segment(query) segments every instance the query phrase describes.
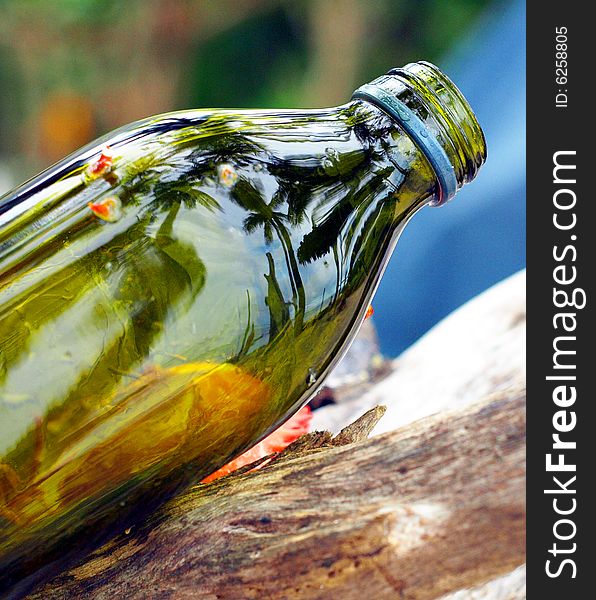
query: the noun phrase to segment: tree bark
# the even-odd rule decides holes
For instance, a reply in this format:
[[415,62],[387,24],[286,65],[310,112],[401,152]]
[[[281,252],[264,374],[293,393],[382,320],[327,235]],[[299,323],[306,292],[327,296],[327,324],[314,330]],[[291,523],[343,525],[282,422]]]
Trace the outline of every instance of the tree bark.
[[[461,410],[433,416],[362,442],[336,447],[328,435],[311,435],[261,470],[227,477],[208,485],[198,485],[173,501],[138,530],[125,533],[34,594],[32,598],[184,598],[217,599],[307,598],[378,599],[432,599],[465,587],[471,587],[508,572],[525,562],[525,389],[520,386],[497,393]],[[354,438],[344,433],[338,436],[344,442]]]

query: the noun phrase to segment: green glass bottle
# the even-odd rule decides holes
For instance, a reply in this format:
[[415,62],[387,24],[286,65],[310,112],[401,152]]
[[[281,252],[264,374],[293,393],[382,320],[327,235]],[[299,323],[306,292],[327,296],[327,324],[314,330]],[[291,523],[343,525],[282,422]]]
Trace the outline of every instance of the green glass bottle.
[[395,70],[356,91],[350,103],[330,109],[185,111],[163,115],[126,126],[87,146],[0,199],[0,588],[24,589],[64,553],[64,540],[80,533],[90,543],[107,530],[129,523],[188,485],[203,478],[264,437],[305,403],[344,353],[358,329],[402,228],[420,207],[442,204],[475,175],[485,158],[485,140],[472,111],[455,86],[434,66],[420,61]]

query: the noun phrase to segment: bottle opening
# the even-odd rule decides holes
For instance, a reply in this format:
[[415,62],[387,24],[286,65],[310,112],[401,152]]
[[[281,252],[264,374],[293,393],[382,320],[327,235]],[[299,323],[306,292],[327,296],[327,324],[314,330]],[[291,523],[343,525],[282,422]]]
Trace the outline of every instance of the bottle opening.
[[409,64],[402,68],[393,69],[387,74],[360,88],[355,92],[354,97],[366,100],[376,105],[396,120],[425,155],[437,176],[437,195],[432,205],[441,205],[451,199],[459,188],[473,180],[486,158],[486,144],[484,135],[470,106],[453,82],[434,65],[424,61]]

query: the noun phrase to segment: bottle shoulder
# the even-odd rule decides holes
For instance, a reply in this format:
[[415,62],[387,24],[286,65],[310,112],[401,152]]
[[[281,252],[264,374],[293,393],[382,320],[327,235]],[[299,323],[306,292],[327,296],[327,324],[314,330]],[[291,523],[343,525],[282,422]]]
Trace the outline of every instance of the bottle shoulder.
[[228,155],[242,149],[230,143],[233,139],[256,138],[272,145],[279,140],[287,142],[294,140],[303,145],[301,154],[309,152],[305,141],[313,144],[345,138],[351,126],[345,112],[345,107],[314,109],[242,109],[215,109],[183,110],[165,113],[128,124],[106,134],[84,146],[0,198],[0,227],[31,206],[33,197],[39,201],[40,192],[52,193],[49,187],[83,171],[99,159],[106,147],[117,157],[121,167],[136,160],[140,151],[145,158],[154,153],[153,159],[157,162],[175,154],[183,154],[186,149],[193,146],[197,149],[218,137],[220,147],[227,146]]

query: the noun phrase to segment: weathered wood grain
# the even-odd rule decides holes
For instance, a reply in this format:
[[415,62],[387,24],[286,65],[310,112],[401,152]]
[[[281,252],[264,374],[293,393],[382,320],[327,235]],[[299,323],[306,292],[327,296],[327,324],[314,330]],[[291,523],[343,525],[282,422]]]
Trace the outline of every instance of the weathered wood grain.
[[520,600],[525,594],[523,563],[525,554],[525,276],[522,272],[483,294],[443,321],[392,364],[393,372],[379,382],[344,398],[344,403],[316,411],[314,422],[335,432],[377,403],[387,404],[388,410],[372,433],[386,432],[364,442],[382,411],[376,410],[332,440],[329,433],[311,434],[260,471],[229,476],[208,486],[197,486],[163,508],[140,528],[125,533],[32,595],[36,599],[190,598],[207,599],[427,599],[436,598]]
[[225,599],[298,598],[387,599],[404,598],[429,599],[475,585],[511,570],[524,562],[525,499],[524,492],[525,389],[507,389],[465,409],[428,418],[361,443],[291,452],[259,471],[225,478],[207,486],[199,485],[166,506],[141,529],[124,534],[34,594],[31,598],[174,598]]

